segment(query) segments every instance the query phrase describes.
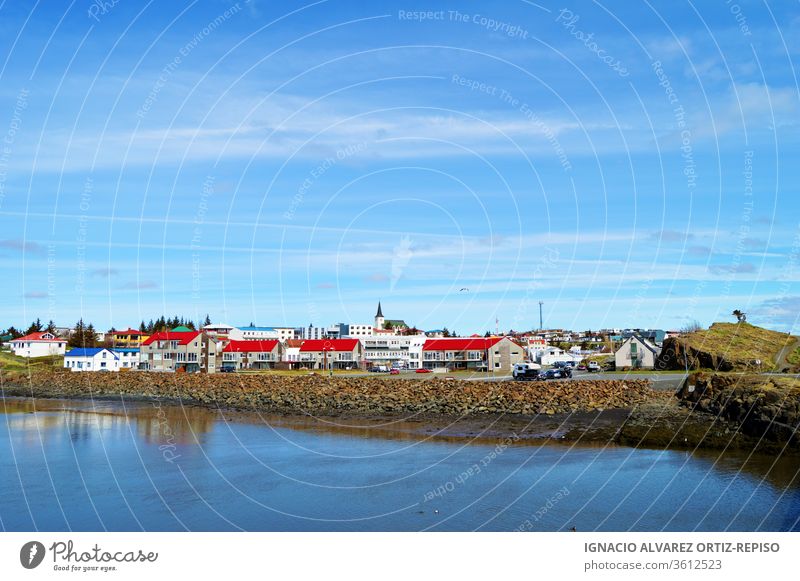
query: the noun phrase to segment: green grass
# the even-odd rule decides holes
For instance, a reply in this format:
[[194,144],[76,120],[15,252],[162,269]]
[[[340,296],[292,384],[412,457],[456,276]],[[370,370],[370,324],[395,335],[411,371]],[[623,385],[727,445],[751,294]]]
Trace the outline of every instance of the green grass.
[[762,328],[746,323],[714,323],[709,329],[693,332],[682,339],[692,348],[696,350],[717,355],[732,363],[752,361],[758,359],[765,363],[774,362],[774,358],[783,347],[796,341],[796,337],[782,333]]
[[0,352],[0,370],[5,371],[12,371],[16,372],[42,370],[49,368],[63,368],[64,356],[49,356],[33,358],[25,358],[17,356],[10,352],[4,350]]
[[788,355],[786,360],[790,364],[794,366],[800,366],[800,348],[798,348]]

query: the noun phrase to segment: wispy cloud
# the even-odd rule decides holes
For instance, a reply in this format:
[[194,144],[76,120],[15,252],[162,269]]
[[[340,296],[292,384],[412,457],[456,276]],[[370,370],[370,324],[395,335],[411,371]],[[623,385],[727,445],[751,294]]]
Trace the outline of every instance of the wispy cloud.
[[24,298],[31,299],[44,299],[48,297],[48,293],[41,291],[30,291],[23,294]]
[[18,251],[22,253],[40,255],[45,253],[45,249],[40,243],[29,241],[24,241],[20,239],[8,239],[0,241],[0,248],[4,248]]

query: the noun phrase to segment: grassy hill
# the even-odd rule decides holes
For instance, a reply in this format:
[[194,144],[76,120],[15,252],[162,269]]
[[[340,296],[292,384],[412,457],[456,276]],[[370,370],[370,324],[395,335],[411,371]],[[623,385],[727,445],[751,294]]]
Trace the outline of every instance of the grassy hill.
[[29,359],[17,356],[8,351],[0,350],[0,371],[11,371],[18,372],[25,371],[42,370],[54,367],[63,367],[63,356],[48,356]]
[[[689,366],[693,368],[711,368],[725,371],[740,369],[773,369],[779,356],[784,349],[794,346],[798,338],[787,334],[766,329],[746,323],[714,323],[709,329],[696,331],[682,337],[667,340],[662,351],[662,360],[670,362],[669,369],[683,366],[684,351],[688,356]],[[761,361],[760,367],[754,362]]]

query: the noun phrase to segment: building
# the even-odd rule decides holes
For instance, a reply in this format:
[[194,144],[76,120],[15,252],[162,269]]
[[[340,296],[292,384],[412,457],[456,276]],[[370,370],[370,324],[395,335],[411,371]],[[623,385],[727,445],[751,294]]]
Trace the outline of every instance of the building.
[[134,369],[138,368],[140,359],[140,348],[129,348],[112,348],[111,350],[119,359],[119,366],[120,370]]
[[326,335],[326,328],[322,327],[316,327],[312,324],[308,324],[310,325],[307,327],[300,328],[299,338],[306,340],[319,340],[327,338]]
[[227,339],[234,327],[230,325],[221,323],[211,324],[203,326],[202,329],[203,333],[211,337],[216,338]]
[[378,331],[389,330],[397,331],[403,329],[407,329],[408,325],[403,320],[387,319],[383,315],[380,301],[379,301],[376,314],[374,320],[374,329]]
[[567,352],[560,348],[553,346],[547,346],[545,350],[540,350],[534,353],[532,351],[530,359],[544,366],[551,365],[558,362],[572,362],[579,363],[584,357],[578,353]]
[[363,360],[367,368],[382,365],[414,369],[419,367],[420,356],[412,358],[412,354],[419,354],[426,338],[424,335],[411,335],[407,336],[390,334],[379,334],[360,338],[363,350]]
[[655,367],[656,359],[660,353],[660,349],[639,335],[635,334],[626,339],[622,345],[615,353],[615,364],[617,369],[631,368],[634,369],[651,369]]
[[123,331],[114,331],[109,334],[111,341],[113,347],[128,348],[139,348],[142,343],[147,340],[150,334],[131,328],[129,328]]
[[232,341],[246,341],[276,339],[280,339],[280,335],[274,327],[251,326],[234,327],[229,333],[228,336]]
[[59,355],[64,355],[66,350],[66,340],[58,337],[54,334],[46,331],[33,333],[13,340],[9,342],[15,355],[28,358],[37,357]]
[[458,370],[491,371],[502,373],[510,373],[514,364],[524,361],[524,349],[518,344],[512,341],[507,337],[496,337],[480,338],[443,338],[426,340],[422,348],[422,366],[427,369],[445,368],[449,370]]
[[118,372],[120,368],[120,357],[108,348],[75,348],[65,354],[63,366],[73,372]]
[[222,368],[244,369],[273,369],[282,359],[281,344],[276,338],[266,340],[247,340],[243,341],[231,340],[222,350]]
[[368,337],[374,335],[374,329],[373,325],[361,324],[348,324],[344,337],[353,338]]
[[300,347],[303,343],[303,339],[290,339],[282,342],[282,361],[285,367],[292,369],[300,367]]
[[334,339],[304,340],[299,344],[298,361],[291,366],[296,368],[319,369],[346,369],[355,369],[360,367],[362,352],[361,342],[357,339],[351,338],[347,339]]
[[168,331],[152,334],[142,345],[140,351],[139,367],[146,370],[171,372],[176,371],[191,372],[214,373],[218,371],[219,350],[221,352],[221,342],[205,333],[194,331],[183,332]]

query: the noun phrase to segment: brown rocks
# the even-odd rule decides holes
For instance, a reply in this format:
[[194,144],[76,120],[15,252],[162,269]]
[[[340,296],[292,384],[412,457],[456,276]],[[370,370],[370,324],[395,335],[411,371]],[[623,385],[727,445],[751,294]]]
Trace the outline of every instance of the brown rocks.
[[217,375],[134,372],[114,374],[84,374],[54,371],[36,372],[29,377],[4,376],[6,394],[45,397],[97,397],[117,395],[168,398],[211,406],[295,413],[336,414],[347,412],[374,414],[418,413],[458,415],[499,413],[512,414],[546,413],[553,414],[600,409],[627,408],[659,397],[646,380],[589,380],[530,382],[492,382],[436,379],[430,380],[383,379],[364,377],[289,376],[265,374],[221,374]]

